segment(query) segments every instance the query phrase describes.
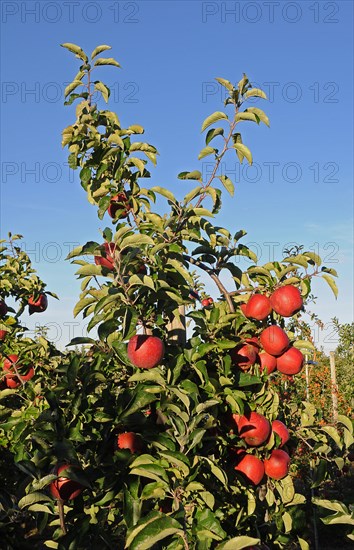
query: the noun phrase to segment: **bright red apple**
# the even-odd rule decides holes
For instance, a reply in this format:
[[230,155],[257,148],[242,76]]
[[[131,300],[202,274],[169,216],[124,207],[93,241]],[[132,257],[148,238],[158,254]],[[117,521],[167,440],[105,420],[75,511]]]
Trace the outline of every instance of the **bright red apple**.
[[255,485],[259,484],[264,476],[265,470],[263,463],[259,458],[253,455],[246,453],[241,453],[239,460],[234,469],[241,473],[245,476],[247,480]]
[[246,305],[245,312],[246,317],[253,319],[260,320],[265,320],[272,310],[269,299],[267,296],[260,294],[253,294],[249,300]]
[[290,347],[290,348],[277,358],[277,370],[283,374],[290,375],[298,374],[301,370],[303,366],[304,362],[304,357],[300,350],[294,347]]
[[36,297],[32,295],[28,300],[29,312],[30,315],[37,312],[43,312],[47,309],[48,303],[48,299],[46,294],[41,292],[36,300]]
[[286,444],[290,437],[289,431],[288,430],[284,423],[279,420],[274,420],[272,423],[272,431],[280,437],[281,441],[280,447],[281,446],[282,447]]
[[133,365],[139,368],[150,369],[156,367],[162,360],[164,356],[165,350],[164,344],[160,338],[154,336],[141,334],[137,334],[131,338],[128,343],[127,350],[128,357]]
[[202,298],[201,305],[204,307],[209,307],[210,305],[209,298],[204,298],[203,300]]
[[287,335],[284,330],[280,327],[276,325],[272,325],[263,330],[260,336],[260,341],[265,351],[271,355],[278,356],[285,352],[289,345],[289,339]]
[[[53,481],[50,485],[50,491],[53,497],[57,500],[61,500],[65,501],[74,499],[83,491],[83,486],[78,482],[73,480],[66,476],[60,476],[57,480]],[[79,470],[81,469],[77,466],[69,464],[63,464],[55,468],[54,473],[59,476],[62,471],[70,468],[73,470]]]
[[264,351],[259,354],[260,366],[261,371],[265,370],[269,374],[273,372],[276,369],[277,365],[277,358]]
[[8,331],[2,330],[0,330],[0,341],[6,340],[5,339]]
[[2,300],[0,300],[0,318],[1,318],[5,317],[8,311],[8,309],[6,303]]
[[119,193],[110,199],[110,204],[107,211],[111,218],[115,218],[119,209],[121,211],[119,217],[120,218],[127,218],[128,213],[131,208],[128,202],[127,196],[123,193]]
[[290,465],[290,458],[288,454],[284,451],[280,449],[272,450],[270,457],[264,460],[264,464],[265,470],[266,475],[273,479],[279,480],[283,478],[288,474]]
[[257,361],[258,356],[257,352],[257,348],[254,344],[248,343],[241,343],[230,351],[230,355],[232,359],[234,365],[237,365],[241,370],[245,371],[249,370],[252,365]]
[[240,306],[240,308],[243,314],[246,316],[247,306],[247,304],[245,303],[241,303]]
[[94,261],[96,265],[100,265],[108,269],[109,270],[114,270],[114,254],[116,247],[115,243],[111,242],[111,243],[104,242],[102,246],[103,250],[103,255],[101,256],[94,256]]
[[241,415],[237,423],[239,435],[245,441],[248,446],[259,446],[263,444],[268,438],[270,434],[271,430],[271,426],[268,420],[262,415],[254,411]]
[[[5,377],[5,382],[8,388],[16,388],[20,386],[21,382],[26,382],[30,380],[34,375],[34,368],[31,366],[24,367],[21,363],[18,363],[18,355],[12,354],[5,359],[3,363],[3,368],[6,372]],[[14,368],[14,363],[20,376],[20,380],[17,375]]]
[[118,435],[117,441],[117,445],[119,449],[129,449],[132,454],[142,451],[142,442],[140,437],[133,432],[126,432]]
[[276,289],[272,294],[270,298],[270,303],[275,312],[284,317],[291,317],[302,308],[303,304],[303,300],[301,296],[300,292],[298,288],[292,285],[286,285]]

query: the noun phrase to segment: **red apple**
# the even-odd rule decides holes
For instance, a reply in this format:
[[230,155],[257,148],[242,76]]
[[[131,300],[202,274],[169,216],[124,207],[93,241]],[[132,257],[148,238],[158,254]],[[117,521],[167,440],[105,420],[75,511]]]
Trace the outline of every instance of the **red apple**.
[[261,371],[265,370],[269,374],[273,372],[276,369],[277,365],[277,358],[264,351],[259,354],[260,365],[260,369]]
[[287,351],[278,357],[277,358],[277,367],[278,371],[282,373],[287,375],[291,375],[298,374],[301,370],[303,366],[304,362],[304,357],[300,350],[294,347],[290,347]]
[[94,261],[96,265],[100,265],[108,269],[109,270],[114,270],[114,254],[116,246],[113,242],[109,243],[105,242],[102,246],[103,250],[103,255],[101,256],[94,256]]
[[289,346],[289,339],[287,335],[283,329],[276,325],[272,325],[263,330],[260,336],[260,341],[265,351],[271,355],[278,356],[285,352],[285,351]]
[[[53,481],[50,485],[50,491],[53,497],[57,500],[61,500],[65,501],[74,499],[83,491],[83,486],[79,483],[65,476],[60,476],[57,480]],[[78,470],[81,469],[77,466],[68,464],[64,464],[56,467],[54,473],[59,476],[62,471],[69,468]]]
[[212,297],[209,297],[208,299],[209,305],[213,305],[214,301]]
[[111,218],[115,218],[117,212],[120,210],[119,218],[127,218],[128,213],[131,208],[128,202],[127,196],[123,193],[119,193],[110,199],[110,204],[107,211]]
[[266,475],[273,479],[279,480],[283,478],[288,474],[290,465],[290,458],[288,454],[284,451],[280,449],[276,449],[271,452],[269,459],[265,459],[264,462],[265,471]]
[[272,294],[270,298],[270,303],[275,312],[284,317],[290,317],[300,310],[303,305],[303,300],[301,296],[300,292],[298,288],[292,285],[286,285],[276,289]]
[[241,303],[240,306],[240,308],[243,314],[246,316],[247,306],[247,304],[243,303]]
[[6,303],[2,300],[0,300],[0,318],[1,318],[5,317],[8,311],[8,309]]
[[28,300],[29,312],[30,315],[37,312],[43,312],[47,309],[48,303],[48,299],[46,294],[41,292],[36,300],[36,297],[32,295]]
[[289,431],[288,430],[284,423],[279,420],[274,420],[272,423],[272,431],[276,434],[281,438],[281,442],[280,447],[282,447],[286,444],[290,437]]
[[[26,367],[19,363],[18,362],[18,355],[12,354],[5,359],[3,363],[3,369],[8,372],[5,375],[5,382],[8,388],[16,388],[21,385],[21,381],[24,382],[29,381],[34,375],[34,368],[31,366]],[[20,380],[17,375],[14,368],[14,363],[16,366],[16,368],[20,376]]]
[[257,348],[254,344],[248,343],[242,343],[231,350],[230,355],[232,359],[234,365],[237,365],[241,370],[245,371],[249,370],[252,365],[257,361],[258,356],[257,352]]
[[269,299],[267,296],[260,294],[253,294],[249,300],[246,305],[245,312],[246,317],[253,319],[260,320],[265,320],[272,310]]
[[259,446],[263,444],[268,438],[271,431],[271,427],[269,421],[262,415],[254,411],[241,415],[237,423],[239,435],[245,441],[248,446]]
[[209,307],[210,305],[209,298],[205,298],[203,299],[202,299],[201,303],[203,307]]
[[165,351],[164,344],[160,338],[149,335],[137,334],[131,338],[128,343],[127,350],[128,357],[133,365],[139,368],[150,369],[156,367],[163,359]]
[[142,450],[142,442],[140,437],[133,432],[126,432],[118,435],[117,444],[119,449],[129,449],[132,454],[136,453]]
[[8,331],[2,330],[0,330],[0,341],[3,341],[6,337]]
[[245,476],[247,480],[257,486],[261,481],[264,475],[265,471],[263,463],[259,458],[253,455],[245,453],[244,454],[240,453],[240,458],[237,464],[234,469],[239,472],[240,472]]

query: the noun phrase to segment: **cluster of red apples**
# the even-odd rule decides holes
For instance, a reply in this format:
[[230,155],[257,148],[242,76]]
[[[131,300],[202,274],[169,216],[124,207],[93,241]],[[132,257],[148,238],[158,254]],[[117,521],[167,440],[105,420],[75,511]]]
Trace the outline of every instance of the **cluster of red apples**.
[[[254,363],[259,363],[262,370],[266,370],[269,374],[276,369],[283,374],[291,376],[297,374],[301,371],[304,361],[303,354],[296,348],[292,346],[286,333],[280,326],[273,324],[262,330],[259,339],[255,337],[247,339],[232,350],[231,354],[234,364],[244,371],[249,370]],[[286,285],[276,289],[269,298],[261,293],[253,294],[247,303],[241,305],[241,310],[247,318],[263,321],[271,314],[272,310],[283,317],[291,317],[303,307],[303,301],[299,289],[292,285]]]
[[[279,480],[283,478],[288,474],[290,465],[290,458],[287,452],[281,448],[273,449],[268,457],[263,460],[253,454],[248,453],[246,449],[243,448],[233,449],[236,454],[237,462],[235,466],[235,470],[241,473],[247,480],[255,485],[259,484],[265,475],[272,479]],[[289,439],[289,433],[284,423],[279,420],[275,420],[271,423],[261,414],[254,411],[241,415],[235,414],[231,416],[236,425],[240,439],[243,439],[247,446],[252,448],[261,446],[267,444],[272,434],[276,437],[280,437],[280,443],[279,447],[283,447]]]
[[[3,380],[7,388],[14,389],[32,379],[34,375],[34,369],[32,365],[23,365],[19,360],[19,356],[16,354],[12,354],[5,357],[3,361],[3,369],[5,373]],[[32,296],[28,299],[29,314],[32,314],[36,312],[40,313],[46,310],[48,305],[48,299],[46,293],[40,293],[38,297]],[[0,300],[0,318],[4,318],[8,312],[8,308],[4,300]],[[0,330],[0,341],[4,341],[8,331],[4,330]]]

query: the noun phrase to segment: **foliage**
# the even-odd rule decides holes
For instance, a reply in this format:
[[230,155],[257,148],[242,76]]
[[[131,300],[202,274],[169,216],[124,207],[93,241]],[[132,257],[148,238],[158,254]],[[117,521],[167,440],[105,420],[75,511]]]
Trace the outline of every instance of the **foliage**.
[[[0,494],[0,530],[6,549],[16,548],[16,540],[24,540],[23,548],[87,549],[96,548],[228,550],[251,547],[306,548],[313,535],[305,515],[314,495],[296,481],[296,476],[311,477],[311,488],[320,487],[336,468],[342,471],[349,461],[353,432],[350,420],[342,415],[336,425],[318,426],[313,405],[283,401],[276,382],[282,379],[279,371],[269,376],[258,362],[243,368],[234,361],[235,348],[253,339],[253,346],[260,347],[258,338],[266,327],[276,324],[285,329],[292,345],[311,355],[315,346],[304,337],[300,311],[287,320],[274,311],[261,321],[249,319],[241,308],[256,292],[269,296],[279,287],[290,285],[299,288],[304,302],[311,299],[311,278],[322,277],[336,295],[335,271],[322,265],[321,259],[311,251],[289,251],[282,260],[259,265],[253,252],[241,243],[245,230],[234,233],[212,222],[221,209],[223,192],[233,195],[234,185],[228,177],[216,175],[225,154],[236,154],[240,162],[252,163],[252,155],[240,132],[245,122],[270,124],[265,112],[249,103],[249,98],[267,99],[263,91],[253,87],[245,74],[236,86],[221,77],[216,80],[229,92],[224,106],[231,112],[215,111],[202,124],[206,144],[198,158],[214,157],[214,171],[207,182],[198,169],[182,171],[177,177],[191,182],[191,189],[181,201],[171,191],[159,186],[142,187],[159,155],[152,144],[138,140],[145,130],[137,124],[124,128],[116,114],[91,102],[95,91],[108,103],[110,89],[102,82],[92,78],[101,65],[120,66],[113,58],[97,57],[110,46],[98,46],[89,57],[78,45],[62,44],[83,63],[65,92],[67,106],[77,102],[75,122],[63,131],[63,145],[69,149],[69,165],[78,172],[89,202],[97,208],[99,220],[111,216],[111,225],[103,230],[100,242],[91,240],[68,254],[77,267],[82,290],[73,314],[90,318],[89,329],[97,328],[99,338],[75,338],[69,346],[84,345],[83,351],[58,352],[41,334],[34,342],[24,338],[20,328],[7,336],[1,348],[2,357],[19,352],[18,368],[21,361],[35,365],[35,377],[14,390],[6,387],[6,377],[0,395],[0,439],[4,452],[1,468],[7,481]],[[274,432],[258,447],[248,447],[238,430],[233,415],[242,415],[255,410],[271,421],[280,418],[289,425],[291,439],[288,450],[294,457],[289,474],[278,481],[266,476],[258,487],[234,470],[240,449],[264,460],[282,443]],[[4,325],[16,324],[30,293],[43,292],[44,286],[34,274],[27,259],[18,250],[13,258],[4,258],[13,267],[1,298],[12,296],[22,304],[15,316],[5,315]],[[136,369],[127,356],[127,342],[137,331],[162,338],[166,351],[161,365],[151,369]],[[70,465],[67,476],[85,489],[74,501],[54,501],[48,488],[57,477],[54,470],[57,463]],[[219,297],[202,309],[194,290],[204,290],[195,269],[211,276]],[[117,435],[134,431],[142,447],[136,453],[118,447]],[[297,441],[305,441],[311,455],[309,471],[294,450]],[[154,210],[157,194],[167,200],[168,212],[163,215]],[[244,271],[234,261],[242,256],[254,263]],[[222,282],[226,272],[234,287],[229,291]],[[188,339],[184,330],[185,316],[192,322]],[[340,512],[347,518],[350,510],[343,504]]]

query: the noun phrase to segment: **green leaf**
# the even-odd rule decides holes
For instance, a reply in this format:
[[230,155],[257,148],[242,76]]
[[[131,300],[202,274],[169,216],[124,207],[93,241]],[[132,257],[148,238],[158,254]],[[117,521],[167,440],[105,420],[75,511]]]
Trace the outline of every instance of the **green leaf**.
[[203,189],[201,186],[197,186],[188,193],[184,198],[184,203],[187,204],[200,194]]
[[315,351],[316,348],[315,347],[310,341],[302,340],[296,340],[293,344],[294,347],[301,350],[303,349],[313,351]]
[[320,430],[328,434],[334,441],[340,450],[341,450],[343,446],[341,441],[340,436],[338,432],[335,427],[331,426],[323,426]]
[[221,78],[216,78],[214,79],[218,82],[230,92],[231,92],[235,89],[234,88],[233,84],[229,81],[225,79]]
[[66,97],[74,90],[79,86],[81,86],[84,84],[79,80],[75,80],[72,82],[65,88],[64,93],[64,97]]
[[249,112],[255,114],[265,125],[269,127],[270,126],[270,122],[268,117],[264,112],[264,111],[258,108],[254,107],[251,107],[247,108],[246,112]]
[[213,128],[208,131],[205,139],[206,145],[208,145],[213,138],[219,135],[223,135],[224,133],[224,129],[220,127],[216,128]]
[[133,475],[137,475],[160,482],[163,480],[168,484],[168,477],[164,468],[163,468],[157,464],[150,463],[152,464],[142,464],[131,469],[130,474]]
[[310,258],[317,266],[320,266],[322,263],[322,261],[319,255],[315,254],[314,252],[307,251],[303,253],[306,257]]
[[299,543],[300,547],[301,550],[310,550],[310,547],[308,543],[303,539],[298,536],[297,538]]
[[126,548],[130,550],[149,550],[158,542],[172,535],[178,535],[182,537],[184,533],[181,525],[178,521],[171,517],[158,512],[151,512],[150,514],[138,522],[132,529],[128,530],[126,540]]
[[259,538],[255,538],[246,536],[238,536],[240,537],[235,537],[227,541],[220,544],[216,547],[216,550],[243,550],[244,548],[248,548],[261,542]]
[[205,157],[210,155],[216,153],[216,150],[213,148],[209,146],[203,148],[200,152],[198,156],[198,160],[200,160]]
[[217,176],[220,181],[221,181],[225,188],[229,193],[232,197],[234,194],[234,185],[231,179],[224,175],[220,175],[222,176]]
[[177,179],[188,180],[196,180],[201,181],[202,177],[201,171],[195,170],[190,172],[187,171],[179,173],[177,177],[179,178]]
[[268,99],[266,93],[262,90],[258,88],[252,88],[244,93],[244,97],[246,98],[253,97],[259,97],[264,99]]
[[105,65],[111,65],[120,68],[120,64],[114,59],[112,58],[99,58],[95,61],[94,65],[96,66]]
[[108,103],[109,95],[110,97],[110,92],[109,88],[99,81],[95,81],[95,84],[94,89],[100,92],[101,92],[102,96],[106,103]]
[[164,188],[157,186],[153,187],[150,190],[163,196],[171,201],[175,203],[177,202],[175,197],[172,192]]
[[252,156],[251,152],[248,147],[241,143],[236,143],[231,147],[233,148],[238,152],[239,152],[246,158],[250,165],[252,164]]
[[112,49],[111,48],[111,46],[105,45],[98,45],[93,51],[91,55],[91,59],[92,59],[104,51]]
[[89,61],[87,56],[84,52],[81,47],[72,43],[65,43],[61,44],[61,46],[67,49],[71,52],[74,53],[85,62]]
[[259,119],[258,118],[254,113],[245,111],[243,112],[239,112],[235,117],[236,122],[245,121],[252,121],[258,123],[259,123]]
[[333,293],[337,299],[338,293],[338,289],[337,285],[335,281],[330,275],[324,274],[322,276],[328,284],[333,292]]
[[90,275],[94,276],[95,275],[102,275],[102,270],[101,266],[92,264],[86,264],[77,270],[76,274],[86,276]]
[[122,241],[121,248],[120,246],[121,250],[122,250],[127,247],[139,246],[144,245],[153,245],[155,244],[153,239],[149,236],[145,234],[136,233],[136,234],[126,236]]
[[45,494],[38,492],[34,492],[27,495],[20,499],[18,503],[18,507],[21,509],[33,504],[40,502],[48,502],[52,501],[52,498]]
[[216,111],[205,119],[202,125],[202,129],[201,130],[202,132],[212,124],[217,121],[220,120],[228,120],[228,116],[224,113],[219,111]]

